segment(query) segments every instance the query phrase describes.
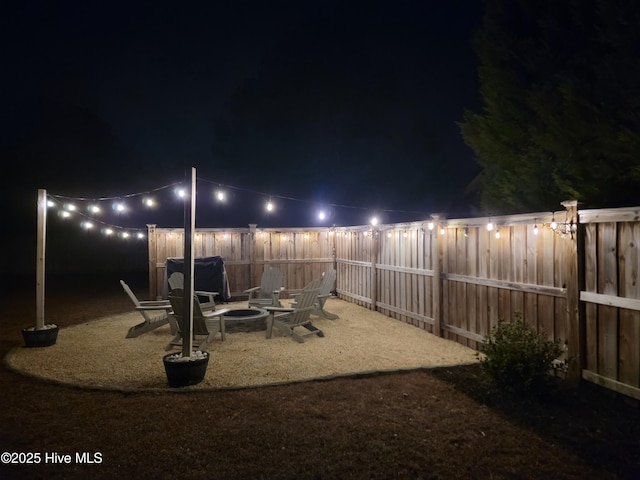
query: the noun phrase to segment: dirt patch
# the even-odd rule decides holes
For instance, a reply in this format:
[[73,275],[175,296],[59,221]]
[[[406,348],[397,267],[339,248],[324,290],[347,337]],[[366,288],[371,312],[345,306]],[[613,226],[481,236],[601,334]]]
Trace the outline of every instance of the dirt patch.
[[[168,392],[144,392],[134,393],[88,390],[46,383],[3,368],[0,372],[0,441],[3,451],[75,454],[79,452],[100,453],[100,464],[63,464],[43,463],[24,465],[0,464],[0,479],[148,478],[161,479],[247,478],[264,479],[348,478],[508,479],[631,479],[640,477],[640,411],[635,402],[587,384],[575,390],[561,384],[549,395],[526,398],[508,397],[493,388],[475,365],[227,391],[204,391],[178,395]],[[84,279],[79,286],[49,281],[47,304],[48,320],[64,327],[130,311],[130,303],[115,280]],[[21,343],[20,328],[33,322],[33,287],[27,285],[6,290],[0,334],[0,352],[3,356]]]

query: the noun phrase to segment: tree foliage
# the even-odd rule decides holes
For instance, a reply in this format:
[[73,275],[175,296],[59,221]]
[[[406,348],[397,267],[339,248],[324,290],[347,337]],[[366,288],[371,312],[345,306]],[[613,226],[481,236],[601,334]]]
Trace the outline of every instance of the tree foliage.
[[461,127],[465,141],[474,151],[483,171],[472,185],[484,210],[497,213],[555,209],[562,200],[575,199],[587,206],[598,207],[636,205],[640,183],[640,62],[640,8],[635,0],[485,0],[485,14],[475,44],[479,62],[479,76],[483,107],[481,112],[466,112]]

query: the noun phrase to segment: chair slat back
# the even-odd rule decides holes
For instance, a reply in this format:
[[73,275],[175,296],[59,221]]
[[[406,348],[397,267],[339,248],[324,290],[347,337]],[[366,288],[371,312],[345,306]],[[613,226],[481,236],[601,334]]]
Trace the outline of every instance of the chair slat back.
[[316,279],[309,283],[301,292],[296,301],[295,309],[291,317],[291,325],[301,324],[307,321],[313,309],[320,290],[321,279]]
[[[175,316],[181,331],[184,331],[184,306],[183,289],[177,288],[170,293],[169,298]],[[201,306],[197,296],[194,295],[193,299],[194,303],[193,314],[193,334],[198,335],[207,334],[208,332]]]
[[175,272],[169,277],[168,282],[169,286],[172,291],[176,289],[184,289],[184,274],[181,272]]
[[323,276],[319,294],[322,295],[326,295],[330,294],[332,288],[335,282],[336,278],[336,271],[337,270],[333,269],[323,274]]
[[136,296],[127,284],[122,280],[120,280],[120,282],[123,288],[126,293],[130,298],[136,307],[140,306],[140,302]]
[[282,286],[282,274],[280,270],[276,268],[270,268],[267,270],[265,270],[262,276],[260,290],[260,298],[273,298],[273,292],[280,289]]

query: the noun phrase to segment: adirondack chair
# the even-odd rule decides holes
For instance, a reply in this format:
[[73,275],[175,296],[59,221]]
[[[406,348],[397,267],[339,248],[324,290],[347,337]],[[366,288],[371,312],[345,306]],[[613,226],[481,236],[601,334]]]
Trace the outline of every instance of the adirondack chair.
[[[267,327],[266,338],[271,338],[273,329],[275,327],[286,335],[290,336],[300,343],[304,343],[304,336],[317,335],[324,338],[324,333],[312,324],[310,318],[310,314],[314,310],[320,286],[320,278],[309,283],[301,292],[294,308],[270,307],[264,307],[269,313],[267,320]],[[301,334],[294,330],[297,327],[303,327],[309,331]]]
[[[201,307],[204,311],[209,310],[215,310],[215,306],[216,306],[214,298],[219,292],[214,292],[200,291],[196,290],[194,293],[199,297],[204,297],[208,301],[200,303]],[[184,274],[181,272],[174,272],[168,279],[168,283],[170,288],[172,292],[177,289],[184,290]]]
[[[199,301],[197,295],[193,295],[193,325],[192,332],[194,339],[193,346],[203,351],[208,350],[208,346],[214,339],[216,334],[220,332],[223,342],[225,339],[225,329],[224,314],[230,309],[224,309],[203,311]],[[183,338],[184,306],[183,290],[179,289],[174,289],[169,296],[169,300],[173,310],[172,319],[169,321],[175,322],[176,333],[174,337],[164,349],[169,350],[174,346],[181,346]]]
[[[339,318],[338,315],[329,312],[325,310],[325,302],[331,295],[331,289],[333,288],[336,278],[336,270],[334,269],[324,273],[321,280],[320,289],[314,309],[311,314],[319,316],[329,319],[334,320]],[[296,305],[300,290],[288,290],[289,295],[293,297],[292,308]]]
[[282,275],[279,269],[271,268],[264,271],[262,277],[260,286],[251,288],[244,291],[244,293],[249,293],[248,302],[248,306],[251,307],[263,308],[269,306],[282,307],[279,297],[282,287]]
[[125,338],[133,338],[164,325],[169,321],[168,316],[172,308],[170,302],[166,300],[154,301],[140,301],[127,284],[123,280],[119,280],[125,292],[133,302],[136,310],[142,315],[145,321],[130,328]]

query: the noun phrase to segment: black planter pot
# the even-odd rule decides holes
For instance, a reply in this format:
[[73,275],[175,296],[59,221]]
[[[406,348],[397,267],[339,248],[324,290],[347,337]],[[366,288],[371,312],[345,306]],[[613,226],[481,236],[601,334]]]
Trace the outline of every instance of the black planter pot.
[[205,351],[205,357],[200,359],[195,359],[187,361],[177,361],[169,359],[176,354],[168,354],[163,357],[163,361],[168,383],[170,387],[181,387],[198,384],[204,379],[209,359],[209,354]]
[[52,345],[56,343],[59,329],[60,328],[56,325],[52,328],[37,329],[29,328],[22,329],[22,335],[26,347],[44,347]]

